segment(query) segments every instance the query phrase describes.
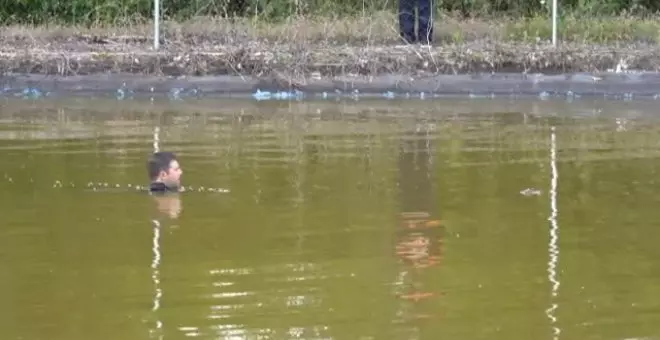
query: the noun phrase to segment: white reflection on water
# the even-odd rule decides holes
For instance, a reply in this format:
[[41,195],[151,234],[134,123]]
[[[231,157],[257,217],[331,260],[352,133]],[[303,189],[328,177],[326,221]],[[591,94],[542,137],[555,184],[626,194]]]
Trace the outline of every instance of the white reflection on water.
[[[160,249],[160,228],[161,226],[158,220],[153,220],[154,229],[153,244],[153,259],[151,267],[152,267],[152,278],[155,290],[152,311],[156,314],[160,306],[160,302],[162,295],[162,290],[160,286],[160,279],[159,268],[161,256]],[[159,151],[158,143],[159,141],[159,129],[157,126],[154,130],[154,139],[153,141],[154,153]],[[156,324],[156,328],[159,332],[159,339],[163,339],[162,328],[162,324],[161,320],[157,318]],[[153,329],[151,333],[155,332]]]
[[[152,267],[152,280],[155,288],[155,292],[152,310],[155,314],[157,312],[160,306],[160,302],[162,295],[162,290],[160,286],[160,281],[159,268],[161,256],[159,243],[160,237],[160,224],[157,220],[153,220],[154,229],[153,246],[153,259],[151,267]],[[162,340],[163,336],[161,331],[162,329],[162,322],[157,317],[156,324],[156,330],[151,330],[152,335],[157,331],[159,331],[158,338]]]
[[557,204],[557,195],[558,175],[556,159],[556,140],[555,127],[551,127],[551,148],[550,153],[551,179],[549,195],[550,195],[551,213],[548,219],[550,223],[549,260],[548,265],[548,276],[549,280],[552,284],[551,291],[551,306],[545,311],[551,323],[554,335],[553,339],[558,339],[561,331],[556,325],[557,321],[556,312],[558,305],[555,300],[558,295],[558,291],[560,283],[557,277],[557,273],[556,269],[559,259],[558,236],[558,228],[557,217],[558,213]]
[[160,129],[157,125],[154,129],[153,138],[153,145],[154,153],[159,152],[159,143],[160,139],[159,138],[160,133]]
[[[318,288],[290,286],[294,282],[300,282],[317,279],[323,280],[334,275],[321,275],[315,265],[311,263],[288,263],[266,268],[227,268],[210,270],[209,273],[213,278],[211,285],[215,291],[208,295],[213,301],[210,305],[210,313],[205,317],[213,322],[207,330],[215,337],[221,339],[239,339],[254,338],[265,339],[282,337],[300,339],[331,339],[328,325],[284,325],[280,328],[265,328],[257,327],[247,324],[235,323],[235,318],[244,316],[256,312],[265,315],[270,315],[269,309],[286,310],[296,309],[295,313],[313,305],[318,308],[322,302]],[[248,291],[240,290],[240,282],[235,281],[240,277],[253,275],[265,271],[275,276],[264,278],[264,284],[270,288]],[[189,326],[178,328],[189,336],[193,334],[204,334],[200,328]],[[194,328],[196,332],[185,332]],[[250,296],[250,300],[240,299]]]
[[197,327],[179,327],[179,330],[185,333],[183,334],[188,337],[196,337],[201,335]]

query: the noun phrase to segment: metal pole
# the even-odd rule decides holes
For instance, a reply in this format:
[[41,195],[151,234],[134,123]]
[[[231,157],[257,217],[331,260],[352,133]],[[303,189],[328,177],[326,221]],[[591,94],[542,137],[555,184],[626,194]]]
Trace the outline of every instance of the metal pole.
[[154,50],[158,50],[159,48],[159,30],[160,8],[160,0],[154,0]]
[[553,0],[552,5],[552,42],[554,47],[558,46],[557,45],[557,0]]

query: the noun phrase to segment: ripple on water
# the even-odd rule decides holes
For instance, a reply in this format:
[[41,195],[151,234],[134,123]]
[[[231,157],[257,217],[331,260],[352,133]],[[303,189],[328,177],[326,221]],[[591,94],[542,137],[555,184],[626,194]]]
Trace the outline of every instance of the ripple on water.
[[[619,160],[645,157],[651,161],[660,154],[657,124],[649,124],[631,109],[606,103],[609,116],[589,115],[584,100],[576,97],[574,103],[534,102],[490,101],[480,107],[448,101],[442,105],[411,108],[389,104],[377,109],[352,109],[352,118],[296,115],[295,110],[313,112],[316,104],[271,106],[248,127],[225,119],[197,121],[198,126],[166,113],[142,124],[74,126],[69,134],[46,126],[54,120],[34,124],[41,134],[0,134],[0,149],[7,150],[0,185],[9,198],[3,204],[2,253],[12,271],[3,271],[21,289],[0,289],[22,297],[15,307],[59,305],[49,316],[26,317],[28,329],[57,320],[92,323],[122,312],[148,313],[148,293],[158,300],[154,326],[170,337],[227,338],[341,338],[359,338],[359,332],[392,335],[389,326],[417,328],[433,336],[518,334],[522,325],[542,336],[574,333],[580,322],[606,326],[613,323],[592,313],[594,307],[570,295],[600,297],[599,312],[610,313],[627,332],[640,324],[620,312],[636,299],[649,300],[648,311],[657,306],[653,299],[652,253],[644,253],[644,246],[653,249],[653,208],[645,207],[653,198],[652,162],[628,164]],[[213,184],[231,186],[232,200],[203,200],[211,195],[194,195],[192,213],[153,230],[156,247],[147,238],[149,216],[142,210],[144,201],[123,195],[75,195],[84,191],[145,191],[144,180],[144,155],[152,151],[154,120],[160,124],[159,147],[185,154],[190,182],[201,179],[205,185],[184,186],[186,192],[230,192]],[[446,252],[431,269],[419,269],[429,263],[412,261],[431,250],[415,247],[426,243],[414,230],[404,237],[407,249],[392,248],[392,233],[403,197],[399,178],[401,153],[413,154],[431,169],[414,188],[412,202],[423,189],[432,188],[442,220],[449,225]],[[61,314],[61,306],[73,307],[88,294],[93,297],[81,302],[96,307],[74,316]],[[251,200],[253,191],[277,192],[271,202]],[[35,267],[51,276],[36,280],[20,271]],[[550,206],[553,193],[561,193],[568,204]],[[425,299],[445,287],[451,288],[435,303]],[[559,188],[549,185],[552,171],[561,171]],[[363,183],[377,183],[380,195],[364,189]],[[429,315],[440,315],[425,326],[418,320]],[[370,112],[369,125],[359,119],[361,110]],[[149,246],[159,251],[149,268]],[[400,261],[391,253],[407,253],[408,261]],[[552,144],[550,126],[556,126],[556,144]],[[636,206],[626,213],[625,198]],[[605,191],[613,182],[618,190]],[[255,124],[260,118],[273,124]],[[480,169],[451,170],[472,166]],[[593,334],[606,334],[592,327]],[[295,196],[297,205],[287,203]]]

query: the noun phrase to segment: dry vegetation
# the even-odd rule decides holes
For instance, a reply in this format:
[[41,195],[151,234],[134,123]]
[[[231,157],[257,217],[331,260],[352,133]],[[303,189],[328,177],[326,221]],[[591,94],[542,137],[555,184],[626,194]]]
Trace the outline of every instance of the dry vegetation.
[[111,26],[78,27],[46,26],[35,27],[11,26],[1,28],[0,69],[5,72],[58,74],[63,75],[115,72],[170,75],[211,75],[224,74],[267,75],[276,72],[299,76],[319,75],[400,73],[414,75],[437,72],[454,73],[503,71],[514,72],[547,72],[603,71],[613,68],[623,59],[630,68],[652,70],[660,69],[660,22],[626,17],[581,20],[575,17],[565,17],[560,28],[560,47],[554,48],[550,43],[550,26],[547,18],[519,19],[486,19],[458,20],[445,15],[436,20],[435,42],[434,46],[402,45],[398,37],[396,16],[383,12],[369,17],[337,18],[299,18],[276,24],[247,20],[227,20],[205,17],[180,23],[166,22],[162,24],[160,51],[153,51],[152,28],[150,24],[121,23]]

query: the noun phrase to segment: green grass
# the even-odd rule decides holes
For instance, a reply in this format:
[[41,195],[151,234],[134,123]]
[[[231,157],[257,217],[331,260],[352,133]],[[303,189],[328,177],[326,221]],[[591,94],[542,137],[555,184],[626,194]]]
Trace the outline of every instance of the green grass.
[[[576,14],[568,14],[559,19],[557,32],[559,40],[581,43],[590,43],[605,44],[625,42],[642,42],[656,44],[660,42],[660,17],[650,17],[644,18],[627,15],[590,17]],[[531,18],[513,20],[504,25],[503,30],[506,39],[514,41],[533,42],[539,38],[546,39],[552,35],[551,19],[547,17],[536,16]]]
[[[172,41],[191,42],[197,37],[223,44],[239,43],[251,40],[263,42],[301,44],[311,43],[369,45],[400,43],[397,18],[393,12],[381,11],[367,16],[360,15],[339,17],[323,16],[294,16],[275,22],[255,18],[227,19],[219,17],[200,17],[179,21],[166,21],[162,23],[162,34]],[[474,41],[491,40],[529,43],[546,42],[551,39],[551,19],[543,16],[520,18],[497,16],[464,19],[444,13],[436,17],[435,28],[435,42],[457,44]],[[639,42],[655,44],[660,43],[660,16],[642,18],[628,15],[591,17],[569,14],[560,18],[558,29],[559,41],[592,44],[610,44]],[[134,36],[151,37],[153,29],[149,21],[132,17],[110,23],[101,22],[91,25],[46,24],[42,25],[8,25],[3,28],[3,39],[35,40],[36,41],[67,37],[73,35]]]

